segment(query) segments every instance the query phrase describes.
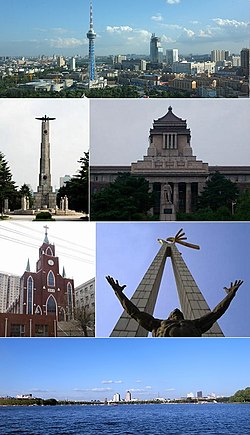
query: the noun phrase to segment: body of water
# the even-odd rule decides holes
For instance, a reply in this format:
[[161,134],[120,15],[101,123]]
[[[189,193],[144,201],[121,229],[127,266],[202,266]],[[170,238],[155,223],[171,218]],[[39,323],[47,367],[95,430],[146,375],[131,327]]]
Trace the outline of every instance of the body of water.
[[64,435],[68,434],[83,435],[136,435],[141,434],[145,435],[178,434],[183,435],[187,434],[208,435],[250,435],[250,405],[246,404],[168,404],[166,405],[129,405],[107,406],[70,406],[40,407],[36,406],[30,407],[0,407],[0,434],[7,435],[11,434],[26,435]]

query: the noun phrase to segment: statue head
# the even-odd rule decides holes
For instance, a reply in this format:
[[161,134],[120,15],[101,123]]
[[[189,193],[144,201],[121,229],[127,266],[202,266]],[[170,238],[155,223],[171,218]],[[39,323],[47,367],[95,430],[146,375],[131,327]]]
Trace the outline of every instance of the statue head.
[[177,308],[171,312],[168,318],[168,320],[184,320],[184,316],[182,312],[178,309]]

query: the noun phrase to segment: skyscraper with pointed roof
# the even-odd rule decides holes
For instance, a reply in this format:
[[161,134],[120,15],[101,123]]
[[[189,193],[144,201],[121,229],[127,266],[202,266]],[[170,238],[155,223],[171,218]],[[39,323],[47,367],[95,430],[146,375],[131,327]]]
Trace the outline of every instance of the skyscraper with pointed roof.
[[90,2],[90,28],[87,34],[87,38],[89,39],[89,84],[91,84],[91,82],[95,80],[95,43],[96,33],[94,32],[93,25],[93,9],[92,0]]

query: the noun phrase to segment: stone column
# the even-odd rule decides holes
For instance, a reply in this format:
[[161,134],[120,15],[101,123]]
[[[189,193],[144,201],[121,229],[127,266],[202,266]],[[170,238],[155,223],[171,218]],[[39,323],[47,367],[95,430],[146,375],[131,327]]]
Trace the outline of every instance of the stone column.
[[179,210],[179,188],[178,183],[174,183],[173,186],[173,202],[175,209],[176,212],[180,211]]
[[191,211],[191,199],[192,195],[191,190],[191,183],[186,183],[186,213],[190,213]]
[[24,212],[27,208],[26,196],[22,196],[21,201],[21,208]]

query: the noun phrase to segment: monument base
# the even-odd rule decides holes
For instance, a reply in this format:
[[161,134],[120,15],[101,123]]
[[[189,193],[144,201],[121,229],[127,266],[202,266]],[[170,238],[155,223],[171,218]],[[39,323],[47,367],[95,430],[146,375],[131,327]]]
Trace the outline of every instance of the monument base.
[[176,219],[175,207],[174,206],[172,203],[167,203],[163,205],[162,204],[160,216],[160,221],[175,221]]

